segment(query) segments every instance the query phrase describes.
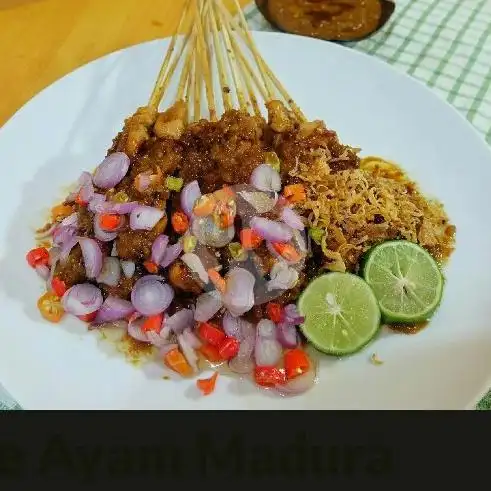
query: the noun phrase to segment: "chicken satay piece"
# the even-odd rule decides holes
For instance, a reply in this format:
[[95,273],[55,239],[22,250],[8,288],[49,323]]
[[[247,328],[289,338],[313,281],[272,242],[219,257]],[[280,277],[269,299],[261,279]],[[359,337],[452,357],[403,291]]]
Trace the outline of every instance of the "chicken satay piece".
[[113,141],[113,144],[108,154],[118,151],[126,153],[130,158],[135,157],[142,145],[150,139],[150,130],[157,117],[157,110],[149,106],[144,106],[137,109],[135,113],[125,120],[124,126],[123,130],[119,133]]
[[273,100],[266,103],[266,105],[268,112],[268,123],[271,128],[275,131],[279,133],[287,133],[293,131],[294,127],[295,119],[292,114],[284,105],[281,101],[277,100]]
[[166,111],[159,113],[155,122],[153,130],[155,134],[158,138],[164,138],[179,139],[184,131],[187,119],[187,105],[182,101],[178,101]]

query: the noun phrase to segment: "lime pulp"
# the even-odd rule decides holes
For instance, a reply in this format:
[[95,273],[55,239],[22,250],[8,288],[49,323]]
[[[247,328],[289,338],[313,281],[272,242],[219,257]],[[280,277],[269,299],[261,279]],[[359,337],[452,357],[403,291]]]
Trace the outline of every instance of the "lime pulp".
[[376,335],[380,327],[381,315],[377,300],[369,285],[361,277],[348,273],[331,272],[321,276],[312,281],[303,292],[298,301],[298,310],[305,319],[301,327],[303,334],[316,348],[327,354],[340,356],[350,354],[360,350]]
[[403,240],[396,240],[382,243],[369,251],[364,261],[362,272],[365,281],[370,285],[376,296],[385,322],[410,324],[428,320],[438,307],[442,297],[444,281],[439,266],[430,254],[417,244]]

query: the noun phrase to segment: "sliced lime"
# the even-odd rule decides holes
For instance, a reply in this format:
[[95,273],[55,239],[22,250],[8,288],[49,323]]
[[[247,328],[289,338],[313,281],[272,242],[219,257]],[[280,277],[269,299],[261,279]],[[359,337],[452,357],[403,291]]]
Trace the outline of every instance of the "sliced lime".
[[366,345],[378,332],[381,316],[376,297],[366,282],[358,276],[348,273],[332,272],[319,277],[312,281],[303,292],[298,301],[298,309],[305,319],[301,329],[305,336],[316,348],[325,353],[335,355],[345,355],[356,352]]
[[442,298],[444,280],[438,264],[426,250],[414,243],[402,240],[395,240],[386,242],[376,246],[368,252],[363,265],[363,277],[372,288],[378,300],[384,321],[391,323],[403,323],[408,324],[427,320],[435,312]]

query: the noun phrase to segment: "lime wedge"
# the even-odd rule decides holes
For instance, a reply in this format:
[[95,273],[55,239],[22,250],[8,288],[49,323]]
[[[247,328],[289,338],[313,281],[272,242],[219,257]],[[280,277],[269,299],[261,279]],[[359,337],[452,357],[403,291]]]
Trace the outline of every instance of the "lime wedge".
[[372,288],[378,300],[384,320],[389,323],[403,323],[408,324],[427,320],[435,312],[442,298],[444,280],[438,264],[428,252],[417,244],[403,240],[384,242],[370,250],[365,258],[363,268],[363,277]]
[[333,272],[321,276],[312,281],[303,292],[298,301],[298,310],[306,318],[301,328],[305,336],[316,348],[325,353],[338,356],[354,353],[366,345],[377,333],[380,326],[381,315],[377,300],[373,292],[366,282],[358,276],[348,273]]

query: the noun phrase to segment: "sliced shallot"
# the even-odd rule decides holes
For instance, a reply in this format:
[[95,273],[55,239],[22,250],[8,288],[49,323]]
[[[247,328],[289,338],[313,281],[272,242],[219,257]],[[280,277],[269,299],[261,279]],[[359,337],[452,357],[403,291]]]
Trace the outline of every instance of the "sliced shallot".
[[281,220],[290,227],[297,230],[304,230],[305,226],[301,216],[290,207],[284,207],[281,211],[280,216]]
[[104,211],[103,204],[104,204],[106,200],[106,196],[104,194],[96,193],[92,196],[92,198],[88,204],[88,208],[90,212],[97,213],[101,213]]
[[223,329],[227,336],[236,338],[236,339],[240,340],[242,336],[241,329],[241,319],[237,317],[232,316],[228,311],[222,319],[222,323]]
[[179,241],[174,244],[166,247],[166,249],[160,264],[163,268],[167,267],[175,261],[183,251],[183,244]]
[[232,316],[238,317],[247,312],[254,306],[254,290],[255,278],[250,272],[243,268],[235,267],[228,272],[226,279],[226,290],[223,296],[223,304]]
[[237,193],[241,197],[255,209],[257,213],[262,214],[267,213],[273,209],[276,204],[276,200],[266,193],[257,191],[247,191],[245,190]]
[[276,388],[280,393],[290,395],[294,395],[303,393],[310,389],[315,385],[316,377],[316,372],[314,368],[312,368],[304,373],[292,379],[288,380],[286,384],[278,385],[277,384]]
[[47,266],[43,264],[41,264],[36,266],[35,267],[36,272],[39,276],[39,277],[45,281],[47,281],[50,276],[50,268]]
[[253,217],[250,222],[251,228],[264,239],[268,241],[275,242],[285,243],[291,240],[293,233],[291,227],[290,227],[283,223],[261,217]]
[[70,236],[61,246],[59,260],[61,264],[64,264],[67,260],[72,249],[78,244],[78,239],[74,236]]
[[212,291],[201,294],[197,299],[196,304],[196,308],[194,314],[195,320],[201,322],[205,322],[212,318],[220,309],[223,305],[222,301],[221,296],[216,290],[212,290]]
[[180,199],[181,207],[184,212],[187,216],[191,218],[193,208],[196,202],[201,196],[201,192],[199,186],[198,181],[195,180],[185,185],[182,190],[180,194]]
[[74,238],[76,234],[77,230],[75,226],[62,226],[61,224],[54,228],[52,235],[53,243],[57,245],[61,245],[65,243],[70,239]]
[[176,334],[180,334],[186,329],[192,327],[194,323],[194,312],[190,309],[181,309],[175,313],[167,319],[166,318],[165,324],[170,330]]
[[149,343],[149,339],[148,338],[147,333],[142,330],[142,325],[145,320],[140,314],[136,313],[131,316],[129,321],[127,331],[129,336],[139,341]]
[[225,246],[233,240],[235,233],[234,225],[224,229],[219,227],[211,216],[207,216],[205,217],[198,217],[193,220],[191,228],[192,233],[201,244],[217,248]]
[[97,282],[105,284],[113,287],[117,286],[120,280],[121,276],[121,268],[119,259],[115,257],[106,257],[103,262],[102,268],[97,278]]
[[199,349],[202,345],[202,343],[198,337],[194,333],[190,328],[186,328],[182,333],[183,336],[186,340],[191,348],[196,349],[194,350]]
[[133,306],[129,301],[110,295],[106,299],[98,311],[93,323],[96,324],[100,324],[117,321],[118,320],[124,319],[136,312]]
[[286,262],[282,260],[278,260],[273,266],[270,272],[270,279],[267,283],[267,287],[268,291],[275,290],[287,290],[293,288],[297,282],[299,277],[299,274],[297,270],[289,266]]
[[277,325],[276,334],[277,332],[277,338],[281,345],[285,348],[295,348],[298,344],[298,335],[296,327],[294,325],[282,322]]
[[102,292],[95,286],[89,283],[82,283],[80,284],[76,284],[66,291],[62,298],[62,304],[65,311],[73,315],[78,316],[87,315],[97,311],[101,306],[103,302]]
[[254,351],[254,355],[257,366],[275,366],[279,361],[282,355],[282,346],[276,338],[276,326],[272,321],[264,319],[257,324],[256,341]]
[[85,269],[87,278],[91,279],[95,279],[100,273],[102,269],[103,263],[103,258],[101,249],[99,245],[96,240],[83,237],[79,237],[79,243],[81,248],[84,261]]
[[94,188],[91,174],[87,172],[83,172],[83,183],[80,188],[78,195],[81,201],[88,203],[93,198],[94,192]]
[[133,230],[152,230],[155,225],[164,217],[165,211],[157,208],[143,205],[139,205],[131,211],[130,218],[130,228]]
[[121,267],[126,278],[132,278],[135,272],[136,266],[135,262],[127,260],[123,261],[121,261]]
[[185,253],[180,258],[192,272],[197,274],[201,281],[206,284],[209,282],[209,277],[207,272],[203,265],[201,259],[194,253]]
[[183,354],[189,364],[192,368],[194,372],[198,372],[197,360],[198,362],[198,357],[194,349],[190,346],[189,341],[184,335],[185,334],[181,334],[177,336],[177,340]]
[[147,275],[138,280],[133,287],[131,294],[131,300],[133,305],[138,312],[147,316],[151,316],[159,314],[166,310],[174,298],[174,291],[169,285],[162,283],[160,277],[155,275]]
[[277,192],[281,190],[281,178],[279,173],[274,169],[270,166],[266,164],[262,164],[255,168],[251,175],[250,180],[250,184],[256,188],[262,191],[275,191]]
[[106,213],[123,215],[131,213],[135,209],[140,205],[136,200],[131,202],[122,203],[112,202],[105,202],[101,207],[103,212]]
[[100,226],[100,215],[95,213],[93,221],[94,234],[96,238],[103,242],[109,242],[113,240],[117,237],[118,233],[116,232],[108,232],[103,230]]
[[283,311],[284,317],[283,321],[290,324],[295,325],[299,325],[303,323],[306,318],[300,314],[296,305],[292,303],[285,306]]
[[169,242],[169,236],[161,234],[157,236],[152,245],[151,253],[151,257],[152,261],[156,264],[160,264],[165,254],[167,246]]
[[130,159],[124,152],[114,152],[105,158],[98,166],[94,174],[93,181],[96,186],[103,189],[109,189],[115,187],[125,176],[128,171],[130,164]]

